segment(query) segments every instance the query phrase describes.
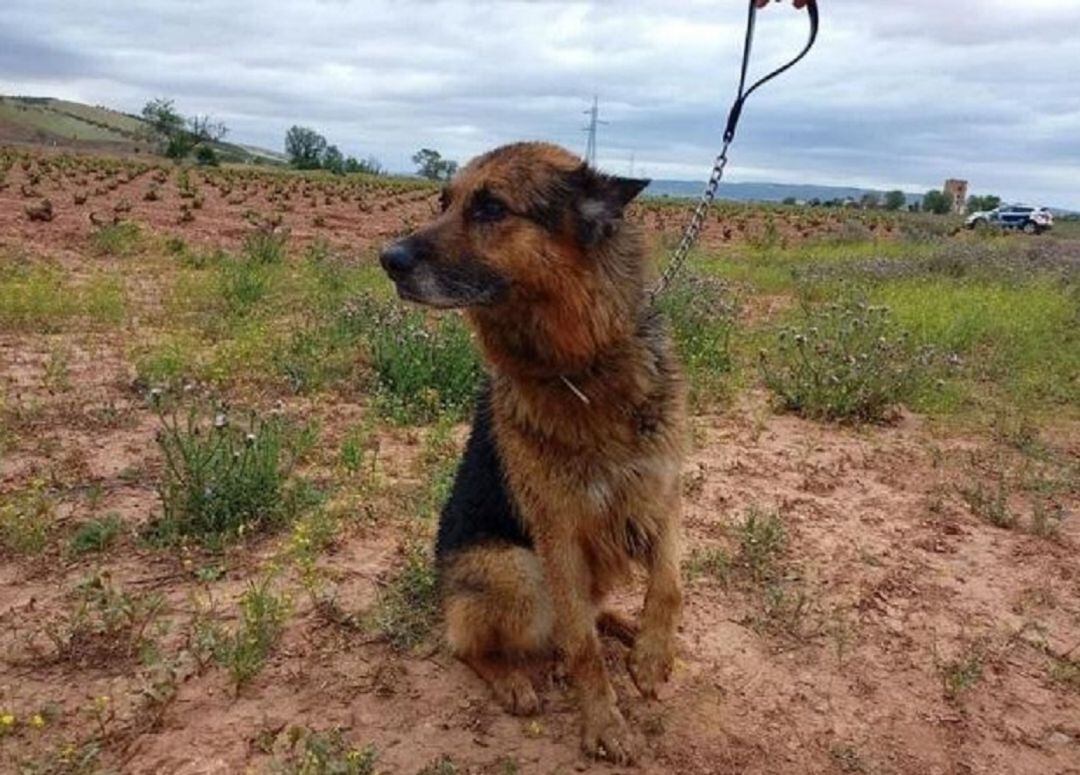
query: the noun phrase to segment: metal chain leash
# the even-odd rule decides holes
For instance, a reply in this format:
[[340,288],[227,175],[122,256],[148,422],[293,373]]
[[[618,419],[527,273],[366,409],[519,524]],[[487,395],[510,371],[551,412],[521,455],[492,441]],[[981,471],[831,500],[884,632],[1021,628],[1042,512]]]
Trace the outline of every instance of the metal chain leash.
[[650,303],[654,303],[659,295],[667,289],[684,264],[703,228],[707,214],[714,200],[728,161],[727,153],[732,142],[745,103],[751,94],[764,84],[791,68],[806,56],[816,41],[819,25],[819,13],[817,0],[808,0],[806,5],[810,23],[810,37],[804,49],[791,61],[768,74],[746,89],[746,82],[755,28],[757,5],[755,0],[749,0],[749,9],[743,53],[741,73],[737,96],[729,113],[721,150],[715,160],[709,180],[680,239],[657,283],[649,293]]
[[657,283],[650,292],[650,301],[654,302],[659,295],[665,291],[680,270],[699,236],[709,209],[714,201],[728,161],[727,153],[732,139],[726,139],[715,161],[710,178],[686,227],[678,245],[673,252]]

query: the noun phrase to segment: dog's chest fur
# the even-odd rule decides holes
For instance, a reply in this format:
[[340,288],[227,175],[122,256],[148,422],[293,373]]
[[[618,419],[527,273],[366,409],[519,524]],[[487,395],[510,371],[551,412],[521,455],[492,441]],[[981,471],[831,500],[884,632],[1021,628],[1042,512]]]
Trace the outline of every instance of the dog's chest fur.
[[660,525],[676,498],[681,463],[683,403],[681,379],[670,356],[666,337],[660,335],[618,368],[584,378],[574,385],[589,401],[560,380],[523,382],[495,377],[492,394],[493,432],[511,495],[524,526],[535,542],[557,535],[553,540],[577,539],[585,549],[603,587],[627,575],[633,563],[647,558]]

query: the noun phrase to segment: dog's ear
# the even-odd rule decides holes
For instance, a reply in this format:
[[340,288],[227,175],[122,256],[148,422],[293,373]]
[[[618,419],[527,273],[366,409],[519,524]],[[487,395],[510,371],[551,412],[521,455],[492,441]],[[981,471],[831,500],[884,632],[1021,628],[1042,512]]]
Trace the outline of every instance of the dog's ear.
[[572,200],[575,204],[579,239],[584,245],[591,246],[614,233],[627,205],[649,185],[650,180],[626,178],[603,174],[583,164],[571,173],[568,182],[573,195]]

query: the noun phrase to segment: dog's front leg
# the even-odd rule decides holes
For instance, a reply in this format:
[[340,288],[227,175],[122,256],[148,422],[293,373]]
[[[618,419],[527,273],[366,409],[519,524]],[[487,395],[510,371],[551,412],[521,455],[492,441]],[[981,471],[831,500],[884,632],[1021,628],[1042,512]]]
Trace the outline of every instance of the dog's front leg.
[[556,637],[565,659],[568,671],[579,695],[582,712],[582,741],[585,751],[592,756],[604,757],[620,764],[631,763],[636,755],[630,730],[616,704],[616,696],[608,678],[596,626],[596,613],[590,600],[591,574],[587,560],[570,526],[566,526],[556,535],[537,536],[537,549],[542,558],[556,615]]
[[679,531],[679,502],[676,484],[675,495],[665,503],[675,502],[674,510],[668,504],[665,518],[659,521],[661,528],[648,559],[648,583],[639,634],[627,659],[628,670],[642,695],[649,698],[656,698],[658,686],[669,678],[674,662],[674,638],[682,610],[682,590],[680,574]]

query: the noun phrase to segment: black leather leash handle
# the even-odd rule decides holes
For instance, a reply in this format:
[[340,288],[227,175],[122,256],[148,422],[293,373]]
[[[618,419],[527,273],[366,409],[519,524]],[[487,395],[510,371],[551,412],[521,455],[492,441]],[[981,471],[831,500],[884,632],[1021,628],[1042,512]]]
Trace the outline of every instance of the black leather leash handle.
[[730,111],[724,135],[724,141],[729,142],[733,139],[745,103],[752,93],[760,87],[793,67],[809,53],[816,41],[819,28],[819,12],[817,0],[808,0],[806,7],[810,21],[810,35],[806,46],[794,59],[755,82],[749,89],[745,89],[750,60],[758,8],[755,0],[750,0],[738,95]]

